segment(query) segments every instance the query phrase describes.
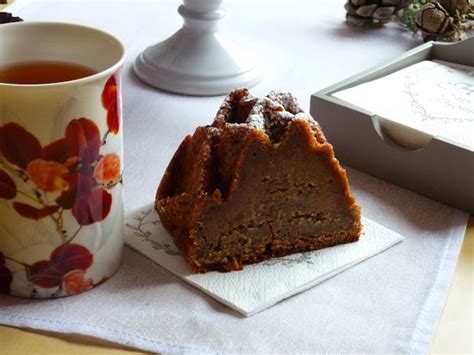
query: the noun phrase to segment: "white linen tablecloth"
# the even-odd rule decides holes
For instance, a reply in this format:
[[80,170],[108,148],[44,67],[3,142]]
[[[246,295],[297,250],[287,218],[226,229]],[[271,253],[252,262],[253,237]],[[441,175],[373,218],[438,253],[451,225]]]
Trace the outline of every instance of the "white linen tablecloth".
[[[100,287],[77,296],[56,300],[27,300],[0,296],[0,323],[67,333],[81,333],[156,352],[201,353],[299,353],[303,352],[374,353],[428,353],[448,291],[467,222],[466,214],[349,168],[351,186],[366,216],[405,236],[405,241],[377,257],[369,260],[311,289],[250,318],[245,318],[171,275],[136,252],[126,249],[123,264],[117,275]],[[181,20],[176,11],[179,1],[36,1],[28,3],[18,0],[11,10],[28,21],[39,20],[69,21],[94,26],[113,33],[123,41],[128,51],[128,59],[125,66],[123,91],[125,146],[125,212],[133,211],[153,201],[156,187],[170,158],[184,136],[193,132],[196,126],[210,123],[223,97],[202,98],[181,96],[156,91],[138,81],[131,71],[132,60],[148,45],[166,38],[180,27]],[[228,15],[223,22],[222,30],[242,44],[265,67],[265,80],[252,92],[261,96],[272,89],[291,90],[308,110],[310,94],[373,65],[398,55],[422,42],[394,25],[376,30],[354,30],[344,25],[344,0],[318,1],[233,1],[225,1]]]

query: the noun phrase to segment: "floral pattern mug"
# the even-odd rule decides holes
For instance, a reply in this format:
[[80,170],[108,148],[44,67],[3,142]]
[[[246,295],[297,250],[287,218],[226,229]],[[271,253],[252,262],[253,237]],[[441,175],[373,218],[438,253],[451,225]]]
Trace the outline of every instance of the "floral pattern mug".
[[25,22],[0,26],[0,40],[2,44],[0,63],[15,63],[29,61],[60,61],[83,65],[96,70],[97,74],[76,80],[58,83],[30,85],[0,84],[0,292],[19,296],[44,298],[65,296],[86,291],[103,282],[113,275],[120,263],[123,244],[123,219],[122,180],[123,158],[120,83],[120,72],[124,59],[124,50],[120,41],[105,32],[77,25],[58,23]]

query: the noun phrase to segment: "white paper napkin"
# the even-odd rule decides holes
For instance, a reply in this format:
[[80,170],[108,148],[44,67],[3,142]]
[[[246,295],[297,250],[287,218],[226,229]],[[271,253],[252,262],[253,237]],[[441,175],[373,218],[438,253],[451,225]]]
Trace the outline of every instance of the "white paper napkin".
[[159,217],[151,205],[130,214],[126,221],[126,241],[129,246],[138,251],[177,276],[219,301],[246,316],[250,316],[267,308],[284,299],[308,289],[349,268],[387,249],[403,240],[402,236],[390,230],[367,218],[363,219],[363,234],[358,242],[340,245],[312,252],[300,253],[280,258],[271,259],[257,264],[246,266],[243,271],[236,271],[227,273],[211,272],[204,274],[193,273],[177,250],[171,237],[162,226]]
[[[474,67],[467,66],[446,62],[425,60],[383,77],[331,94],[336,97],[360,107],[386,119],[428,134],[424,140],[426,145],[433,135],[446,139],[454,144],[465,146],[474,152]],[[410,131],[400,130],[401,127],[384,122],[384,127],[395,139],[415,148],[423,146],[423,136],[415,135],[410,143]]]

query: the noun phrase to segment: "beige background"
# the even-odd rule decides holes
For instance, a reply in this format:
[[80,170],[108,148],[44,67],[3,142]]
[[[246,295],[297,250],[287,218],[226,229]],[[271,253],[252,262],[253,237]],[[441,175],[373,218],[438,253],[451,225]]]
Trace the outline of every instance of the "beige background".
[[[432,347],[432,353],[469,354],[474,354],[474,346],[473,342],[474,336],[474,296],[473,292],[474,284],[474,216],[471,216],[451,288]],[[94,354],[144,354],[140,352],[102,340],[78,335],[66,335],[13,328],[0,325],[0,354],[4,355],[11,354],[63,354],[67,353]]]

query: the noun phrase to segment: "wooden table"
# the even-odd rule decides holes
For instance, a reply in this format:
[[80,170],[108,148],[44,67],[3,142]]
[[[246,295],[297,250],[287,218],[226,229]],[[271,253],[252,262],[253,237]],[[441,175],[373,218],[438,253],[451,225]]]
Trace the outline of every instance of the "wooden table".
[[[447,302],[444,309],[433,344],[432,353],[457,353],[474,354],[474,340],[474,292],[474,216],[471,216],[454,277]],[[93,354],[142,354],[144,353],[103,340],[79,335],[67,335],[38,331],[19,329],[0,325],[0,355],[15,354],[64,354],[68,353]]]

